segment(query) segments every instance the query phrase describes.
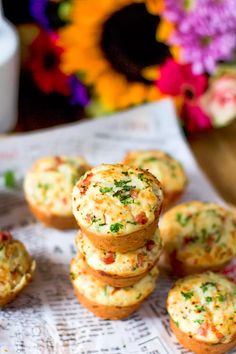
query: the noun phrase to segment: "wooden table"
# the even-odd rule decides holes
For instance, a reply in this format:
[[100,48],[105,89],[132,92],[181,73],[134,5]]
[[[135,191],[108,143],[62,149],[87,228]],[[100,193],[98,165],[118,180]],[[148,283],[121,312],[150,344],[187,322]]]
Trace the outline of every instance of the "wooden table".
[[227,202],[236,206],[236,120],[228,126],[220,129],[216,129],[206,133],[203,133],[190,139],[190,145],[199,164],[219,193]]

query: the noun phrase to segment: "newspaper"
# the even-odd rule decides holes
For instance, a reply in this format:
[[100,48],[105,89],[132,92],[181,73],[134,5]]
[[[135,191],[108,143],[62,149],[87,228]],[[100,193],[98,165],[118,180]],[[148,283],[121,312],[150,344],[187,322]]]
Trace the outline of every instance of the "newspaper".
[[[33,281],[15,301],[0,311],[0,353],[19,353],[32,354],[45,353],[68,354],[72,353],[87,354],[99,353],[124,354],[144,353],[148,354],[189,353],[179,345],[169,329],[169,322],[165,306],[166,295],[174,280],[163,274],[159,277],[155,291],[139,310],[127,319],[120,321],[106,321],[97,318],[78,303],[69,280],[69,262],[76,252],[74,242],[76,231],[60,231],[47,228],[36,221],[31,216],[24,200],[21,185],[26,172],[34,161],[39,157],[52,154],[82,154],[93,165],[120,162],[127,151],[133,149],[161,149],[171,154],[183,163],[189,179],[189,184],[186,192],[180,201],[196,199],[224,203],[199,169],[179,127],[172,103],[168,99],[157,103],[149,104],[104,118],[87,122],[82,122],[40,132],[9,137],[0,141],[0,177],[7,170],[14,171],[19,187],[13,190],[4,187],[3,178],[0,178],[0,227],[12,230],[14,237],[22,240],[38,264]],[[232,266],[229,271],[234,270]]]

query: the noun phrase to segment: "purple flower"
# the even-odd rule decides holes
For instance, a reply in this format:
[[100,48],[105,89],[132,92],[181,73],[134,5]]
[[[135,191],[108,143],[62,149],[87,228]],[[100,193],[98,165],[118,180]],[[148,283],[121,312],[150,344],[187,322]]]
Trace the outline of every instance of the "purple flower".
[[221,60],[228,61],[232,59],[236,45],[236,0],[166,0],[166,8],[164,12],[164,17],[175,23],[176,28],[169,40],[169,44],[181,46],[182,52],[182,59],[193,64],[193,69],[195,73],[200,73],[204,71],[211,73],[215,70],[216,63]]
[[56,31],[68,23],[68,13],[70,9],[70,0],[62,0],[58,1],[48,0],[30,0],[29,6],[31,15],[38,24],[45,30],[50,32],[52,31]]
[[50,31],[51,29],[49,22],[48,16],[46,14],[46,9],[48,2],[48,0],[30,0],[29,6],[30,8],[30,12],[33,18],[46,30]]
[[89,99],[87,91],[84,85],[78,80],[76,76],[72,75],[69,79],[70,90],[71,90],[70,102],[72,105],[76,105],[78,104],[82,106],[86,106],[89,102]]

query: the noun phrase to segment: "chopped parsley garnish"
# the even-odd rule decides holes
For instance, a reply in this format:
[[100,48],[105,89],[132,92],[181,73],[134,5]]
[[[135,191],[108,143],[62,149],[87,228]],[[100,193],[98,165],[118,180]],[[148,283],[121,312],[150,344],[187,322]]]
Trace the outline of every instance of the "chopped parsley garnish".
[[199,305],[195,305],[195,308],[197,312],[201,312],[206,311],[204,307],[204,306]]
[[222,294],[221,293],[218,297],[219,302],[224,302],[226,300],[226,296],[225,296]]
[[200,324],[200,325],[204,323],[204,320],[200,319],[196,320],[193,322]]
[[143,158],[143,162],[151,162],[159,160],[156,158],[157,157],[152,156],[144,159]]
[[116,181],[115,179],[115,187],[121,188],[114,193],[113,196],[118,198],[119,199],[121,203],[125,205],[134,203],[134,199],[131,196],[130,191],[136,187],[132,186],[128,186],[127,183],[131,182],[131,180],[125,181]]
[[124,227],[123,224],[119,223],[114,223],[116,224],[111,224],[110,226],[110,230],[112,233],[116,233],[117,232]]
[[122,171],[121,173],[126,176],[128,176],[129,173],[126,171]]
[[103,194],[113,191],[112,190],[114,189],[111,187],[102,187],[98,190]]
[[140,179],[142,181],[147,183],[148,181],[149,183],[149,179],[146,177],[145,177],[144,173],[139,173],[138,175],[138,179]]
[[205,298],[206,302],[208,303],[212,302],[212,297],[209,296]]
[[46,193],[49,188],[50,188],[50,184],[46,183],[38,183],[38,188],[39,188],[43,189],[45,193]]
[[8,170],[4,172],[4,175],[3,173],[5,187],[10,188],[14,188],[16,187],[16,183],[15,172],[11,170]]
[[78,180],[78,175],[72,175],[71,178],[71,184],[74,186]]
[[94,214],[91,219],[91,222],[94,223],[101,221],[101,218],[97,218]]
[[130,220],[126,221],[126,223],[134,225],[137,225],[137,222],[135,221],[128,221]]
[[194,294],[191,290],[190,292],[181,292],[182,295],[186,300],[191,299]]
[[107,297],[108,293],[108,288],[107,284],[104,288],[104,293]]
[[179,326],[179,322],[178,321],[174,321],[175,324],[178,328]]
[[75,273],[71,272],[70,273],[70,278],[73,280],[77,279],[76,278],[76,277]]
[[120,196],[119,198],[121,203],[125,205],[134,203],[134,199],[129,195],[120,195]]
[[115,180],[114,183],[116,187],[119,187],[124,188],[124,186],[125,186],[129,183],[131,182],[130,178],[129,180],[121,180],[119,181]]
[[201,242],[204,243],[206,242],[207,234],[207,229],[206,228],[202,228],[201,231]]
[[216,287],[216,283],[212,282],[205,282],[207,283],[203,283],[200,287],[204,293],[208,290],[209,287]]
[[176,216],[176,220],[181,226],[185,227],[190,219],[191,217],[190,215],[186,215],[186,216],[181,213],[177,213]]

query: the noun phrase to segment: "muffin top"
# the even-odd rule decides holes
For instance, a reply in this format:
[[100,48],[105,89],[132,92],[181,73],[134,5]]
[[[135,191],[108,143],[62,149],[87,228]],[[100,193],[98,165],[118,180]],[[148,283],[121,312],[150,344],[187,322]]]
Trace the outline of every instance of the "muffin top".
[[133,285],[128,287],[119,288],[115,288],[111,286],[106,285],[95,277],[87,273],[82,255],[78,253],[76,258],[72,260],[70,276],[73,284],[79,291],[81,293],[90,300],[99,304],[110,306],[129,306],[135,304],[140,301],[144,299],[154,290],[157,276],[158,276],[158,271],[156,266],[143,278]]
[[79,181],[74,188],[73,193],[73,199],[72,203],[74,216],[81,227],[93,233],[109,235],[120,235],[130,233],[141,229],[152,223],[159,215],[162,203],[163,195],[159,181],[149,172],[118,164],[111,165],[107,164],[103,164],[87,172]]
[[48,213],[59,216],[71,216],[72,214],[71,196],[74,185],[77,181],[89,168],[87,163],[81,156],[49,156],[37,160],[26,176],[24,186],[25,193],[27,200],[41,210]]
[[192,266],[211,266],[224,264],[231,260],[236,254],[236,222],[235,215],[230,211],[223,208],[216,204],[193,201],[176,206],[166,213],[164,215],[160,223],[160,230],[165,248],[169,253],[175,252],[177,259]]
[[24,246],[20,241],[13,239],[11,234],[7,231],[0,231],[0,299],[6,298],[10,295],[15,292],[17,293],[28,282],[28,278],[32,273],[35,267],[35,263],[30,256]]
[[144,247],[140,248],[135,251],[125,253],[113,252],[108,252],[95,248],[91,241],[80,231],[76,239],[76,244],[78,249],[84,256],[88,265],[92,268],[101,272],[112,275],[129,276],[135,276],[143,273],[151,268],[156,262],[159,258],[161,250],[161,242],[159,230],[157,229],[152,239],[147,241]]
[[169,292],[167,300],[167,309],[171,318],[179,329],[183,332],[194,337],[196,339],[205,342],[214,344],[221,343],[227,343],[231,341],[236,332],[236,284],[219,274],[207,272],[196,275],[192,275],[177,281],[173,288]]
[[186,175],[180,162],[175,159],[166,153],[158,150],[138,150],[136,151],[131,151],[127,154],[125,158],[124,163],[129,165],[133,167],[136,167],[147,170],[153,174],[161,183],[163,187],[164,193],[181,192],[185,187],[187,183]]

